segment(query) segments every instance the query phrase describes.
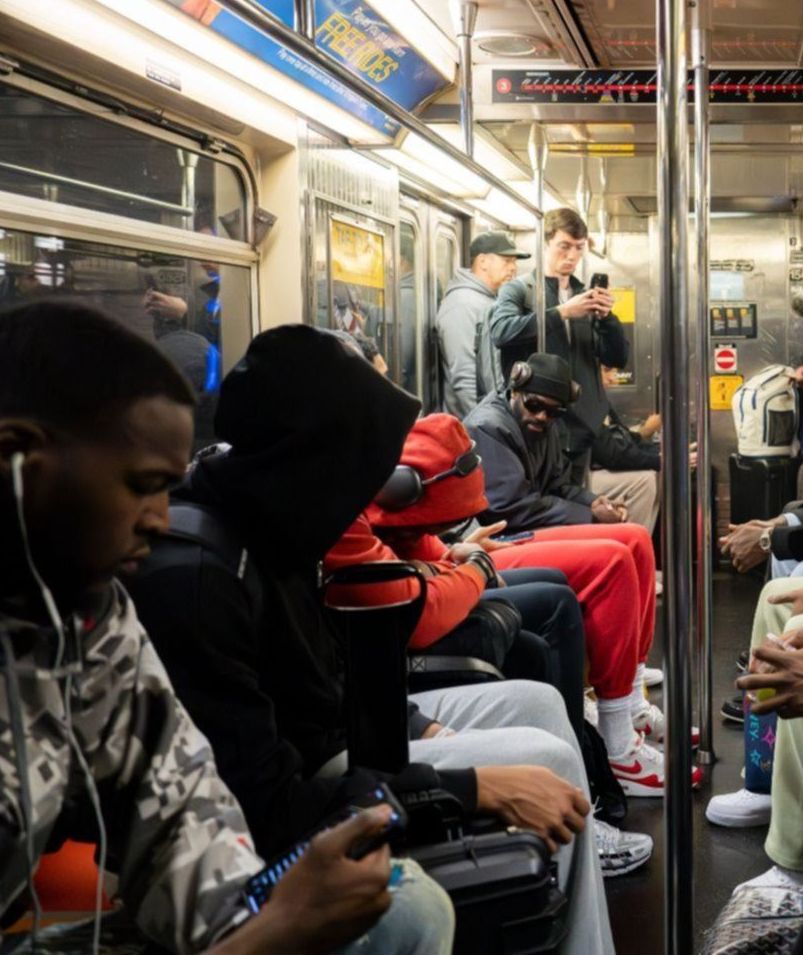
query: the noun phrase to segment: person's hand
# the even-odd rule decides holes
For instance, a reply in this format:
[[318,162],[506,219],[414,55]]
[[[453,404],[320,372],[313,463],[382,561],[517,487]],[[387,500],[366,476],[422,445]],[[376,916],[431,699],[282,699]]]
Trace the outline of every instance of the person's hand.
[[651,438],[656,432],[660,431],[662,426],[661,417],[659,413],[653,413],[643,422],[638,431],[645,440]]
[[764,531],[775,526],[773,522],[753,520],[741,525],[728,524],[729,534],[719,538],[721,551],[724,556],[730,556],[735,569],[743,574],[767,559],[767,552],[761,549],[759,541],[761,536]]
[[151,288],[146,291],[144,299],[145,308],[149,315],[177,321],[182,319],[186,315],[188,308],[187,304],[181,297],[164,294]]
[[795,380],[798,385],[803,384],[803,365],[802,365],[795,368],[791,376]]
[[599,523],[615,523],[626,522],[628,515],[627,507],[621,502],[613,502],[603,495],[599,495],[590,505],[592,515],[595,521]]
[[544,839],[550,852],[554,853],[560,844],[568,844],[574,834],[583,831],[590,806],[583,792],[545,767],[522,765],[483,767],[477,769],[477,804],[479,809],[497,814],[509,824],[531,829]]
[[803,613],[803,587],[784,594],[779,594],[768,597],[768,603],[775,605],[782,605],[786,604],[791,605],[792,615],[793,616]]
[[585,318],[589,312],[607,317],[613,305],[613,298],[605,289],[597,288],[584,290],[558,306],[557,310],[562,319],[578,319]]
[[490,525],[479,527],[464,539],[464,543],[475,543],[480,544],[485,551],[490,553],[496,550],[506,548],[511,546],[511,542],[497,541],[490,539],[495,535],[500,533],[507,527],[507,522],[503,520]]
[[794,644],[789,640],[784,640],[784,647],[778,646],[776,642],[767,640],[752,652],[753,659],[758,662],[754,666],[751,660],[751,673],[738,679],[735,684],[741,689],[747,691],[773,690],[774,694],[763,699],[759,699],[751,705],[752,712],[757,715],[775,712],[782,718],[789,719],[803,716],[803,649],[798,649],[796,644],[803,641],[803,632],[796,630]]
[[457,733],[452,729],[443,725],[436,721],[434,721],[428,725],[421,735],[421,739],[426,739],[433,738],[440,733],[443,736],[453,736]]
[[447,558],[458,564],[464,563],[468,560],[472,553],[486,551],[482,544],[467,540],[457,542],[450,547],[447,553]]
[[295,955],[323,955],[359,937],[373,925],[391,905],[391,896],[387,888],[390,872],[390,852],[386,845],[358,861],[348,858],[348,852],[356,843],[380,833],[390,820],[392,809],[388,806],[380,806],[362,812],[329,830],[314,837],[307,851],[276,886],[259,914],[219,945],[210,950],[207,955],[282,955],[291,951]]

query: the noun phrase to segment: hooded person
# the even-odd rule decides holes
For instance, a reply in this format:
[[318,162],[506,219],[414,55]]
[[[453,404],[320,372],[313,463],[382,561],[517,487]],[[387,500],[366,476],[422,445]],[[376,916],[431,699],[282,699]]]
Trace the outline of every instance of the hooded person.
[[[211,512],[238,536],[260,578],[261,603],[256,614],[235,571],[189,544],[180,559],[165,559],[157,543],[153,561],[134,581],[136,599],[186,706],[209,736],[222,773],[241,803],[258,846],[286,845],[381,774],[367,768],[346,775],[342,663],[336,641],[323,614],[317,586],[318,562],[390,477],[419,404],[332,336],[306,326],[287,326],[261,333],[223,383],[216,424],[219,437],[232,445],[230,451],[201,458],[176,497]],[[440,785],[458,796],[467,812],[489,812],[542,834],[558,855],[561,886],[571,884],[569,937],[562,950],[573,955],[613,952],[594,836],[585,826],[588,790],[579,750],[558,692],[527,680],[505,684],[462,687],[411,696],[422,708],[412,722],[411,765],[389,783],[398,794]]]

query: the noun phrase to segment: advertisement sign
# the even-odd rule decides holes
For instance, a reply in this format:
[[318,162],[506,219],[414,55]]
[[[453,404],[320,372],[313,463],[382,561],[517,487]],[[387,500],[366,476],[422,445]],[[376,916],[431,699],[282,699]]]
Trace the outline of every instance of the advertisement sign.
[[[257,29],[221,7],[212,0],[165,0],[271,67],[277,70],[328,101],[348,112],[371,127],[390,137],[394,137],[401,127],[382,112],[366,102],[333,77],[276,42]],[[274,0],[257,0],[266,9],[273,12]],[[277,6],[285,7],[283,2]]]
[[350,332],[361,331],[367,335],[376,336],[384,326],[385,284],[384,235],[332,216],[329,225],[329,252],[331,284],[333,327]]
[[636,371],[634,364],[636,353],[635,332],[636,310],[636,296],[634,287],[614,287],[609,290],[614,299],[613,312],[622,324],[625,337],[629,344],[629,362],[626,368],[618,370],[616,380],[618,385],[632,385],[636,383]]
[[[412,110],[447,85],[447,81],[400,35],[367,4],[358,0],[316,0],[316,46],[406,109]],[[399,132],[399,125],[321,69],[287,49],[212,0],[165,0],[196,20],[308,89],[347,111],[371,127],[390,137]],[[255,0],[258,4],[288,25],[294,25],[293,0]]]
[[412,47],[405,38],[401,36],[367,4],[358,0],[316,0],[316,46],[384,93],[407,110],[412,110],[446,85],[446,80],[425,60]]

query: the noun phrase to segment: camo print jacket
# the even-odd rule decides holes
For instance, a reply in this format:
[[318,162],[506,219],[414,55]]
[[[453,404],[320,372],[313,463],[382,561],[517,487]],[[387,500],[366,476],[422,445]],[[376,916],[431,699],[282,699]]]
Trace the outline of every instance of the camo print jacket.
[[248,916],[238,897],[244,881],[261,867],[237,802],[219,778],[208,743],[177,700],[162,665],[137,618],[132,602],[121,586],[115,582],[93,616],[69,621],[63,666],[55,671],[55,631],[0,614],[0,916],[25,888],[28,867],[25,835],[26,802],[19,782],[27,765],[36,860],[49,842],[67,837],[98,840],[83,774],[66,735],[65,693],[69,691],[73,732],[96,781],[108,836],[109,867],[119,874],[119,894],[145,934],[173,952],[186,953],[201,950]]

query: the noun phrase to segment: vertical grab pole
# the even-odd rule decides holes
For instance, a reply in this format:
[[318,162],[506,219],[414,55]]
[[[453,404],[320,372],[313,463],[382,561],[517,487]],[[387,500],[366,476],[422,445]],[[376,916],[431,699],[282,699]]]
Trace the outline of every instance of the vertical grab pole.
[[700,746],[698,754],[701,763],[709,764],[715,761],[713,740],[712,684],[713,646],[712,572],[711,479],[709,377],[710,330],[709,323],[709,246],[710,168],[709,85],[710,32],[705,21],[706,0],[697,0],[692,17],[692,51],[694,71],[694,107],[695,223],[697,235],[697,299],[696,348],[698,357],[696,402],[698,451],[696,478],[697,503],[696,516],[696,546],[697,566],[696,589],[696,631],[699,696],[698,703],[698,717],[700,729]]
[[315,37],[315,7],[314,0],[294,0],[294,24],[296,31],[310,41],[314,43]]
[[690,484],[688,461],[689,428],[688,319],[688,138],[685,0],[656,0],[657,99],[657,174],[660,279],[663,452],[662,472],[665,644],[667,735],[665,747],[665,873],[664,950],[667,955],[686,955],[693,951],[693,879],[691,765],[691,607]]
[[[545,283],[543,274],[544,244],[544,216],[536,224],[535,253],[534,268],[535,276],[534,297],[537,331],[537,352],[546,352],[545,297]],[[535,204],[543,213],[543,202],[545,173],[548,156],[548,141],[545,131],[541,125],[533,123],[530,128],[528,143],[528,154],[536,189]]]
[[478,3],[467,0],[456,0],[452,4],[452,15],[459,51],[460,85],[459,89],[460,103],[460,125],[466,154],[472,159],[474,154],[473,92],[472,85],[472,49],[471,44],[477,17]]

